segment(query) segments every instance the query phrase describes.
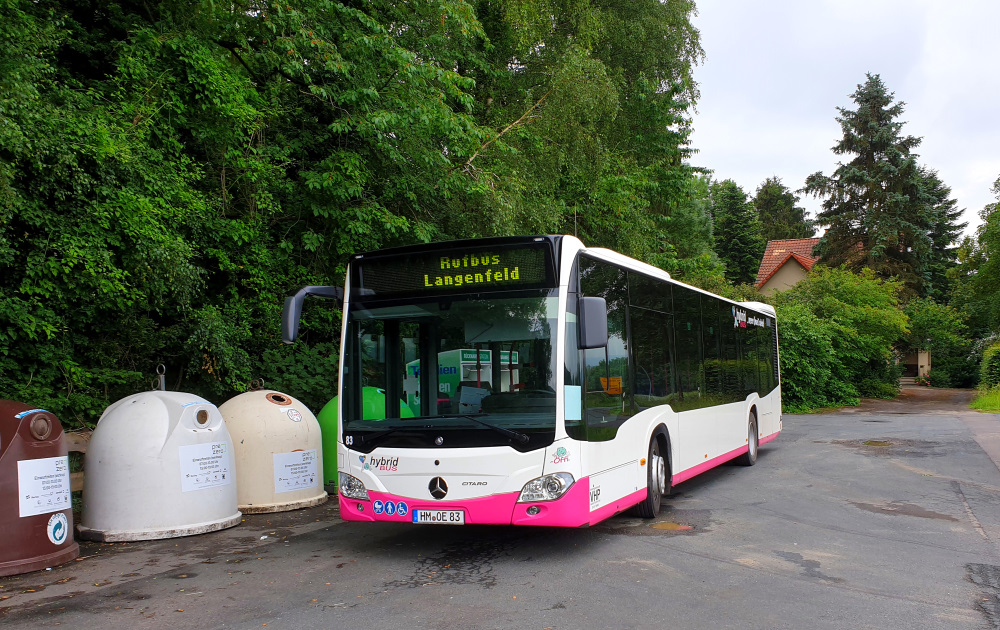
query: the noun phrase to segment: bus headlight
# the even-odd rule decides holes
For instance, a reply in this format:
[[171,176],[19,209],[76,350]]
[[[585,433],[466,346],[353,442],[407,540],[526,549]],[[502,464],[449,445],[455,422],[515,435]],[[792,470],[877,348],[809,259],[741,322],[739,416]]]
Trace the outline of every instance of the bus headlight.
[[353,476],[343,473],[339,473],[339,484],[341,496],[352,499],[369,500],[369,496],[363,482]]
[[575,480],[571,474],[564,472],[560,472],[530,480],[523,488],[517,502],[527,502],[550,501],[560,498],[573,484]]

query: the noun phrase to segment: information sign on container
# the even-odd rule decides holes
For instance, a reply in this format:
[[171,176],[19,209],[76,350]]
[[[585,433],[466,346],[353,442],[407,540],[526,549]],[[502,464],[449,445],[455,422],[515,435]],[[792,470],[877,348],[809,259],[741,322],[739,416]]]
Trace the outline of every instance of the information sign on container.
[[274,481],[275,493],[291,492],[315,487],[319,484],[318,463],[317,449],[282,453],[273,453]]
[[232,482],[231,461],[227,443],[223,442],[216,442],[183,446],[179,447],[179,454],[182,491],[187,492],[228,485]]
[[20,518],[61,511],[71,507],[69,465],[67,456],[45,458],[17,461],[18,471],[19,512]]

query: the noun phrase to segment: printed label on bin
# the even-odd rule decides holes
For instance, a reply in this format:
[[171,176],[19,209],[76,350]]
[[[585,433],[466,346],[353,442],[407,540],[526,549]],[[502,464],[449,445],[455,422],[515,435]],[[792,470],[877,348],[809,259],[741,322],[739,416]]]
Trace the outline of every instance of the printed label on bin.
[[232,484],[232,465],[227,442],[219,442],[184,446],[179,447],[179,452],[182,492],[188,492]]
[[273,454],[275,493],[291,492],[315,487],[319,485],[317,449]]
[[61,545],[66,542],[69,533],[68,520],[64,513],[59,512],[52,515],[49,520],[46,528],[48,539],[55,545]]
[[18,461],[18,477],[19,511],[20,518],[61,511],[71,507],[68,456],[56,457]]

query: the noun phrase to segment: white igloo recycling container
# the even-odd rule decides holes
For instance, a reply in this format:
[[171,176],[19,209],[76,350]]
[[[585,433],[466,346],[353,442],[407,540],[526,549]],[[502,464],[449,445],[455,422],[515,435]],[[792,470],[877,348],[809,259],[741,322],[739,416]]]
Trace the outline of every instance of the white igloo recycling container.
[[109,406],[102,415],[91,438],[86,456],[80,536],[86,539],[112,542],[171,538],[214,531],[238,525],[242,515],[238,510],[232,439],[217,407],[194,394],[165,391],[150,391],[127,397]]
[[261,389],[241,394],[225,402],[219,408],[234,442],[239,509],[247,513],[277,512],[313,506],[328,500],[322,482],[322,440],[320,426],[315,416],[303,403],[288,395],[277,391]]

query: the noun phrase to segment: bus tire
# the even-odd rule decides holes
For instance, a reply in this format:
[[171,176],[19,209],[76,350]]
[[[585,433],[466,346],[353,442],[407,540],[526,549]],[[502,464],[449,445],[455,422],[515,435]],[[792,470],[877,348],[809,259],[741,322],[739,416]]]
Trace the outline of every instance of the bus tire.
[[636,505],[636,513],[643,518],[653,518],[659,515],[663,497],[668,492],[666,453],[662,451],[660,440],[656,434],[651,439],[647,461],[647,496],[643,501]]
[[759,443],[757,416],[755,410],[751,410],[749,415],[748,430],[748,451],[742,455],[737,460],[738,464],[746,466],[752,466],[756,463],[757,459]]

